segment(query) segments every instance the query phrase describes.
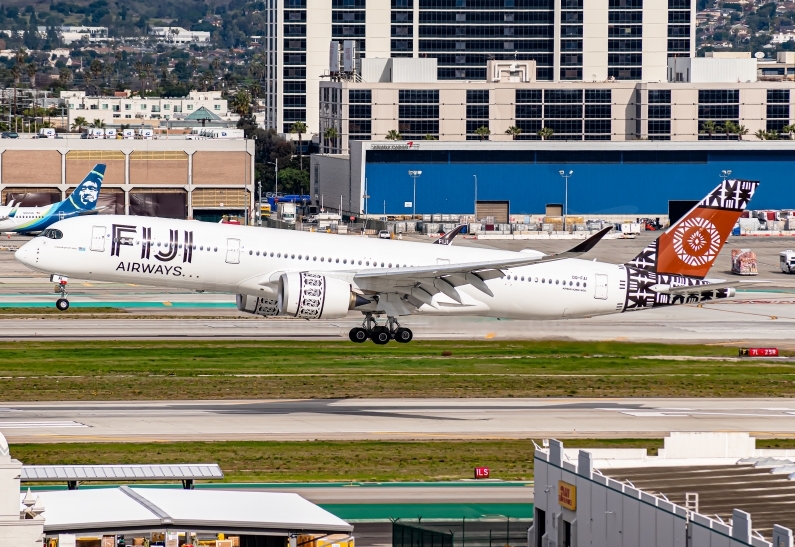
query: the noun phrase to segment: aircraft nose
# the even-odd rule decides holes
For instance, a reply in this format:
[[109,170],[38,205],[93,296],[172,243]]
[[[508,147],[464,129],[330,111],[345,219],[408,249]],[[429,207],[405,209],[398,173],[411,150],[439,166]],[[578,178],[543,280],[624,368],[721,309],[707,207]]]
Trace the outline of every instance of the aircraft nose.
[[15,258],[20,262],[28,266],[32,266],[32,262],[34,259],[35,252],[33,248],[35,244],[31,241],[26,243],[15,252]]

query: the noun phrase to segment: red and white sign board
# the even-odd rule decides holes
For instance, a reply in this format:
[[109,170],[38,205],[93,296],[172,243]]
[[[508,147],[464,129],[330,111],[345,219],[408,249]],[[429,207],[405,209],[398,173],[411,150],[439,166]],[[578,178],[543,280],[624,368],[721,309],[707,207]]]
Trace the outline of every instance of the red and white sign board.
[[490,476],[490,469],[487,467],[476,467],[475,470],[475,474],[474,472],[475,479],[488,479]]
[[740,356],[753,357],[779,357],[779,352],[778,348],[741,348],[739,351]]

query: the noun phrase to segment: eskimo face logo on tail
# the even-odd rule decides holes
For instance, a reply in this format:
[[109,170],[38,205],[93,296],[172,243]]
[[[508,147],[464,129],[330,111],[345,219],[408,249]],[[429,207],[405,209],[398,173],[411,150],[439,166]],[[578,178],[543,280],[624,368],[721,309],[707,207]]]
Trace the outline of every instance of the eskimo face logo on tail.
[[97,184],[93,181],[85,181],[82,186],[79,193],[78,198],[80,205],[85,208],[89,208],[95,205],[98,199],[99,189]]
[[676,227],[673,238],[673,248],[681,261],[691,266],[701,266],[712,262],[718,255],[721,245],[721,236],[714,224],[707,219],[695,217],[687,219]]

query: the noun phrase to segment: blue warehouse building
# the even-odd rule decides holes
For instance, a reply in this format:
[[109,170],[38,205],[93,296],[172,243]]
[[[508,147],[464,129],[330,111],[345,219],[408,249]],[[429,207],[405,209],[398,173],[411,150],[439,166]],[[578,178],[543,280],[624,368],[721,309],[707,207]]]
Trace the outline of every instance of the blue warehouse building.
[[[565,185],[559,171],[574,171],[569,181],[569,214],[594,215],[663,215],[667,213],[669,200],[699,200],[720,182],[721,170],[732,170],[732,177],[762,181],[752,204],[753,209],[795,208],[795,141],[779,141],[601,142],[522,141],[500,142],[478,141],[450,142],[430,141],[396,142],[351,141],[351,156],[313,156],[311,173],[313,193],[318,202],[336,209],[341,202],[343,211],[374,214],[385,213],[392,215],[417,213],[472,214],[474,207],[477,178],[477,201],[510,201],[510,214],[544,214],[546,204],[564,202]],[[414,179],[407,174],[409,170],[423,173],[416,178],[416,203],[414,199]]]

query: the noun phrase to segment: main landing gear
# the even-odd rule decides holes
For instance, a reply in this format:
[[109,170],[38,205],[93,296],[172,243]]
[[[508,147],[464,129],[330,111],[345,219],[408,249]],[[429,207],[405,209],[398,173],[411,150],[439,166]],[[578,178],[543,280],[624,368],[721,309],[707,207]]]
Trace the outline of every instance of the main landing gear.
[[386,325],[378,325],[376,320],[371,313],[367,313],[363,322],[362,327],[353,328],[349,333],[350,340],[357,343],[362,343],[369,339],[378,345],[382,345],[386,344],[392,339],[400,343],[407,343],[411,341],[413,337],[413,333],[410,329],[401,327],[395,317],[388,317]]
[[67,279],[59,276],[53,276],[53,277],[57,284],[55,286],[55,292],[60,294],[60,298],[57,299],[56,304],[56,308],[60,311],[65,311],[69,309],[70,304],[67,298],[68,294],[67,289]]

